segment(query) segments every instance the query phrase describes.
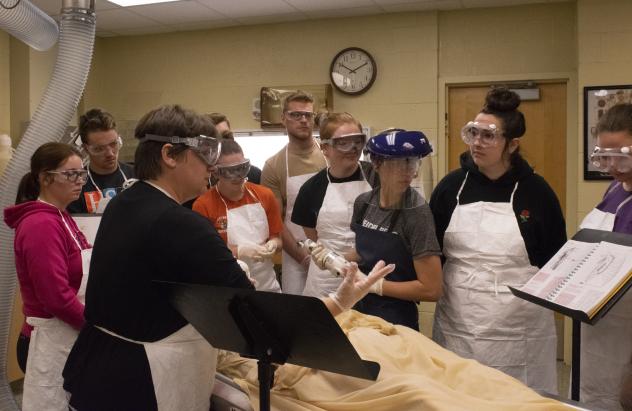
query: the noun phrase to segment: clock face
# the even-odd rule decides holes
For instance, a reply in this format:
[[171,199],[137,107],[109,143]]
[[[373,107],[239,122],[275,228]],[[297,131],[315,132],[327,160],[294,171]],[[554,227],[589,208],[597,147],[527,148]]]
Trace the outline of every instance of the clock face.
[[363,93],[369,89],[375,80],[377,72],[377,68],[374,60],[370,54],[364,50],[354,47],[345,49],[338,53],[333,60],[330,69],[330,73],[332,84],[340,91],[346,94],[355,95]]

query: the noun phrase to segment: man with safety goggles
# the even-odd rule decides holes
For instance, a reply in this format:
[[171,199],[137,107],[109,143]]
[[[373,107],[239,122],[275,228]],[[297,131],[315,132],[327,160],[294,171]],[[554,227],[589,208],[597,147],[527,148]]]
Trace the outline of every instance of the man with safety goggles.
[[239,144],[233,140],[223,140],[221,150],[221,154],[212,172],[218,182],[213,187],[194,201],[192,209],[211,221],[222,238],[231,250],[234,256],[246,264],[258,290],[277,292],[281,291],[274,269],[272,258],[276,251],[281,249],[281,234],[283,227],[279,205],[270,189],[246,180],[250,167],[250,161],[246,159]]
[[[345,254],[355,247],[355,235],[350,228],[354,202],[357,196],[372,189],[377,183],[377,177],[370,163],[359,161],[366,139],[359,121],[348,113],[329,113],[319,116],[319,127],[322,151],[328,162],[328,168],[321,170],[304,183],[298,194],[291,218],[292,222],[302,227],[306,237],[339,254]],[[331,274],[323,265],[312,262],[309,267],[303,295],[314,296],[325,296],[336,289],[343,279]]]
[[261,176],[261,183],[272,190],[282,207],[284,218],[282,266],[282,287],[284,293],[301,294],[304,290],[310,259],[309,253],[297,245],[297,241],[302,240],[306,238],[302,228],[291,221],[291,216],[299,190],[306,181],[327,165],[323,154],[313,136],[313,131],[315,118],[313,97],[302,91],[296,91],[287,96],[284,100],[281,120],[287,131],[289,140],[287,145],[277,153],[266,161]]
[[122,140],[116,129],[116,124],[112,115],[99,108],[93,108],[80,117],[78,129],[82,150],[88,155],[87,174],[87,180],[78,199],[70,204],[67,210],[71,213],[102,213],[110,200],[123,189],[126,182],[134,178],[134,171],[132,167],[125,163],[118,161],[119,152],[123,144]]
[[[630,331],[632,327],[632,294],[628,292],[614,306],[595,326],[581,326],[581,371],[582,379],[580,394],[582,402],[596,409],[632,409],[632,342]],[[618,104],[608,109],[596,125],[597,145],[589,157],[592,164],[600,170],[612,176],[614,180],[607,189],[601,201],[583,220],[580,227],[628,234],[632,234],[632,104]],[[604,347],[609,347],[607,355],[604,351]]]

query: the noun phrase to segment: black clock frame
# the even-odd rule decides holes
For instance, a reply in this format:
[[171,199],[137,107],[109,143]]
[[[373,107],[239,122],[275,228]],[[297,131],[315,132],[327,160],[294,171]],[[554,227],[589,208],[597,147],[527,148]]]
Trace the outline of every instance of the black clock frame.
[[[357,47],[349,47],[342,50],[335,55],[330,65],[330,70],[329,72],[331,84],[339,91],[344,94],[349,95],[360,95],[364,93],[369,90],[372,86],[377,76],[377,66],[373,57],[369,52],[361,48]],[[374,69],[371,78],[366,86],[361,90],[353,92],[347,91],[340,88],[336,83],[333,78],[334,67],[335,63],[339,56],[340,56],[351,50],[361,52],[367,55]]]

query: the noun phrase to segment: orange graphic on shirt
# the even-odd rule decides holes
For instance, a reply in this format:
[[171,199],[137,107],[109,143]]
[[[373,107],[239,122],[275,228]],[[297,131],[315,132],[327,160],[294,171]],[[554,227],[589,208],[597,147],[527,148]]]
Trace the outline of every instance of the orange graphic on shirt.
[[89,213],[96,213],[100,199],[101,199],[101,193],[98,191],[93,191],[89,192],[85,192],[84,195],[87,211]]

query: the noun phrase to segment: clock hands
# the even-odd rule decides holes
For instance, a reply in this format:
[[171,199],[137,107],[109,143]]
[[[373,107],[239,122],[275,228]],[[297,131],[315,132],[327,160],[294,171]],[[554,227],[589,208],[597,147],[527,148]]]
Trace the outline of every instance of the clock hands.
[[349,71],[349,72],[353,72],[354,71],[343,64],[341,63],[338,64],[343,67]]
[[357,70],[368,64],[368,62],[366,62],[352,70],[350,70],[350,73],[356,73]]

